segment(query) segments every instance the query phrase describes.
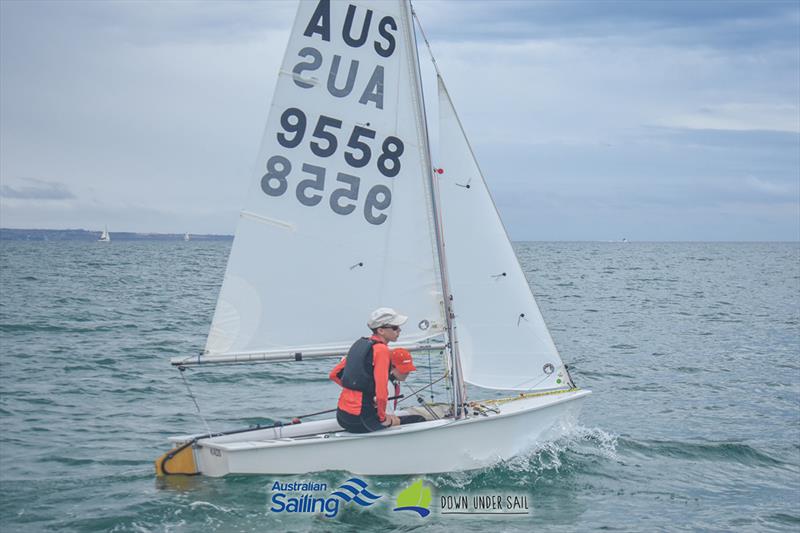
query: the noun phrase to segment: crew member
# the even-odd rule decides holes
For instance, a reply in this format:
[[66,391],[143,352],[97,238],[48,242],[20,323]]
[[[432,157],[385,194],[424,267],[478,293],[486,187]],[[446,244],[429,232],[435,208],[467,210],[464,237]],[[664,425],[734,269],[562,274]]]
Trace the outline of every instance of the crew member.
[[387,383],[391,377],[402,382],[415,368],[409,352],[401,349],[390,351],[388,343],[397,340],[401,330],[400,326],[409,319],[390,308],[380,308],[373,311],[367,324],[372,332],[372,336],[358,339],[352,346],[347,355],[331,372],[329,377],[343,388],[337,406],[337,420],[342,427],[351,433],[363,433],[375,431],[388,427],[399,425],[401,421],[399,417],[386,413],[388,394]]

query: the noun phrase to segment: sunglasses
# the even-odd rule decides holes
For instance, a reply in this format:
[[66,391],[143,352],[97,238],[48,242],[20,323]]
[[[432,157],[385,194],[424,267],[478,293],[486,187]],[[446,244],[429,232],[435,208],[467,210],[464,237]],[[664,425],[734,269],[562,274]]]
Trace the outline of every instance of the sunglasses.
[[389,325],[383,325],[385,326],[380,326],[380,328],[389,329],[391,329],[395,331],[397,331],[401,328],[399,326]]

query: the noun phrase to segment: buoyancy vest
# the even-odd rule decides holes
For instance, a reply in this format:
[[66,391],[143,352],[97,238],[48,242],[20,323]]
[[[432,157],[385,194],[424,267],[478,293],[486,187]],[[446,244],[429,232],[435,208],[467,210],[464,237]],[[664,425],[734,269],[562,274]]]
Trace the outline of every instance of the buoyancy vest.
[[342,385],[346,388],[359,391],[369,394],[371,399],[375,392],[375,385],[373,363],[373,346],[377,342],[371,339],[361,337],[351,347],[348,352],[346,359],[346,363],[341,375]]

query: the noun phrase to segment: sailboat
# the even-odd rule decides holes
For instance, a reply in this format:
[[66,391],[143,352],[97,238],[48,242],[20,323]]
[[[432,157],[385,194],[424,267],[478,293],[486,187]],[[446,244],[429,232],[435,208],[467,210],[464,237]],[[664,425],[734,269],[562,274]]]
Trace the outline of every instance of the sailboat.
[[183,237],[183,240],[186,241],[190,241],[191,238],[189,233],[187,232],[186,232]]
[[[341,469],[360,475],[436,473],[480,468],[522,453],[535,444],[559,437],[575,425],[582,403],[590,391],[576,388],[556,348],[520,266],[437,67],[440,150],[435,166],[432,161],[412,8],[408,0],[335,2],[301,0],[278,80],[249,193],[239,220],[205,349],[198,355],[171,359],[180,370],[193,365],[308,360],[345,355],[354,340],[367,333],[364,324],[370,310],[389,305],[410,317],[397,344],[414,352],[441,351],[444,359],[444,377],[449,383],[448,401],[407,407],[395,414],[421,414],[426,420],[366,434],[344,432],[335,419],[170,437],[173,449],[155,461],[158,474],[292,474]],[[484,389],[510,391],[508,397],[479,400],[467,397],[466,382]]]
[[98,242],[111,242],[110,234],[109,233],[106,226],[98,239]]

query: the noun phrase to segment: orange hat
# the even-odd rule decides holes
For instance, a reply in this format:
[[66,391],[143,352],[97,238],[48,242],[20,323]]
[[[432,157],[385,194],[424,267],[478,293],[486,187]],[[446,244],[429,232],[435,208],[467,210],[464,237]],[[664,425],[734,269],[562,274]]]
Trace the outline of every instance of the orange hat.
[[391,351],[391,363],[400,373],[409,373],[416,370],[410,353],[405,349],[401,348],[397,348]]

